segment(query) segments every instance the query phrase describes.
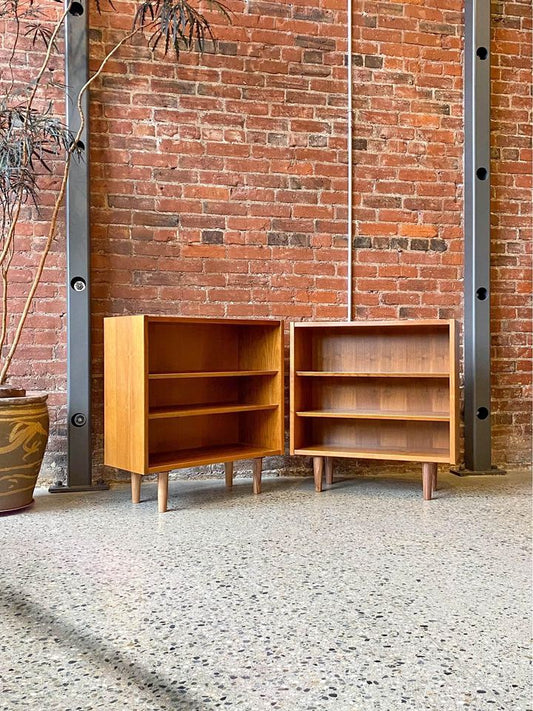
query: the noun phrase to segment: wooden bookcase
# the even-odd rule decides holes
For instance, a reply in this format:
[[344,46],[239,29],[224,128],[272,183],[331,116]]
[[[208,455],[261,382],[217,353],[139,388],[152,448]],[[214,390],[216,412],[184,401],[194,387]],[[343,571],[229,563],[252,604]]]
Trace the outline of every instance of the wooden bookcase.
[[137,503],[140,499],[141,476],[157,472],[159,511],[166,511],[169,470],[222,462],[226,464],[226,485],[231,486],[233,479],[233,461],[243,459],[254,459],[254,493],[260,493],[262,457],[283,453],[283,323],[275,320],[239,320],[136,315],[104,318],[104,464],[132,472],[132,500]]
[[332,483],[334,457],[342,457],[423,462],[423,497],[429,500],[436,485],[437,463],[457,463],[459,415],[457,337],[456,321],[451,320],[421,320],[423,321],[291,323],[290,366],[290,454],[313,456],[316,490],[321,491],[324,470],[327,483]]

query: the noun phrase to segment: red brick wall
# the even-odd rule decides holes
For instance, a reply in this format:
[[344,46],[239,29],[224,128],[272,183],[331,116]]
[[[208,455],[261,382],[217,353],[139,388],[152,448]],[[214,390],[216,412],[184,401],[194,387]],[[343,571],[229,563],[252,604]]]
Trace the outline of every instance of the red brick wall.
[[[214,22],[220,42],[218,54],[182,54],[177,65],[170,60],[154,61],[140,43],[122,50],[92,94],[92,179],[95,442],[99,464],[102,441],[102,316],[137,312],[317,319],[346,319],[346,0],[232,1],[233,23]],[[462,317],[463,3],[458,0],[409,0],[382,2],[354,0],[354,318]],[[530,460],[531,332],[526,306],[530,291],[531,177],[531,4],[527,1],[493,3],[493,203],[494,463],[522,466]],[[118,13],[92,14],[91,49],[94,66],[129,23],[130,4],[116,3]],[[64,433],[56,431],[51,446],[64,447]]]
[[532,372],[531,368],[532,340],[531,298],[532,256],[532,84],[532,6],[529,0],[521,2],[492,2],[492,115],[491,130],[492,160],[491,164],[492,206],[492,325],[493,340],[492,357],[493,381],[493,449],[498,460],[511,466],[531,461]]

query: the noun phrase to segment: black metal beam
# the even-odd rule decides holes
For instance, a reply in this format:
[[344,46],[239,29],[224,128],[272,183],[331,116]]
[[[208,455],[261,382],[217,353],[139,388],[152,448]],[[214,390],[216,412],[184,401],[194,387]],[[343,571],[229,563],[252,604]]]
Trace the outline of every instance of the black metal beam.
[[464,391],[465,459],[464,468],[455,472],[464,474],[493,473],[494,468],[491,462],[491,404],[490,259],[491,252],[490,233],[490,98],[491,92],[490,65],[491,0],[466,0],[465,13],[465,53],[464,92],[465,152],[464,169],[465,173],[464,214],[465,243],[464,306]]
[[[92,485],[91,410],[91,353],[90,330],[90,236],[89,213],[89,168],[88,91],[82,97],[82,108],[86,121],[79,143],[83,151],[83,159],[74,158],[71,163],[66,196],[67,292],[67,369],[68,455],[67,486],[58,482],[50,491],[79,491],[108,488],[102,484]],[[88,80],[88,13],[85,0],[71,1],[65,24],[66,121],[70,130],[75,136],[80,126],[80,119],[77,103],[79,92]]]

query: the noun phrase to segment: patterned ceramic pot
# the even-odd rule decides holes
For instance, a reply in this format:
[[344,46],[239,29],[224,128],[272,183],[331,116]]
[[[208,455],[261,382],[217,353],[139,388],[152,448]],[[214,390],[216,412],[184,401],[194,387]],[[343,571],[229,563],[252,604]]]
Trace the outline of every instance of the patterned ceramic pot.
[[49,430],[49,420],[46,402],[48,395],[31,393],[21,397],[0,397],[0,512],[14,511],[29,506],[33,501],[33,493],[40,470],[47,442]]

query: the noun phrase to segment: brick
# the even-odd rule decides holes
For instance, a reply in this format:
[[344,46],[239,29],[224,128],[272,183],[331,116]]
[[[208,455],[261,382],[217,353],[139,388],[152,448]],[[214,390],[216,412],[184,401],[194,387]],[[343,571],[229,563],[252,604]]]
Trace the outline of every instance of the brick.
[[[346,319],[346,111],[345,2],[334,0],[299,3],[254,0],[232,4],[232,25],[217,24],[218,50],[202,57],[184,52],[178,61],[150,61],[141,42],[122,48],[120,58],[113,57],[91,98],[91,187],[93,331],[96,473],[101,469],[102,415],[102,316],[146,310],[191,315]],[[421,0],[393,0],[383,7],[371,6],[353,16],[357,37],[354,59],[354,311],[356,318],[462,318],[463,239],[462,10],[457,0],[429,5]],[[525,304],[531,293],[530,247],[531,235],[530,6],[504,0],[493,5],[491,165],[493,238],[492,292],[494,451],[496,462],[529,463],[532,335]],[[64,244],[62,227],[49,261],[14,373],[33,384],[50,386],[53,422],[49,454],[60,464],[64,459],[66,403]],[[27,208],[20,232],[20,269],[12,283],[15,306],[20,307],[28,273],[44,236],[57,185],[56,176],[43,176],[42,215]],[[100,55],[132,21],[124,5],[113,16],[113,29],[91,16],[92,69]],[[40,53],[29,51],[27,59],[37,67]],[[30,71],[20,62],[19,77],[28,80]]]

